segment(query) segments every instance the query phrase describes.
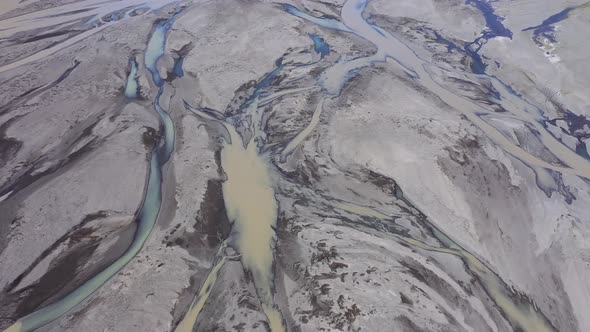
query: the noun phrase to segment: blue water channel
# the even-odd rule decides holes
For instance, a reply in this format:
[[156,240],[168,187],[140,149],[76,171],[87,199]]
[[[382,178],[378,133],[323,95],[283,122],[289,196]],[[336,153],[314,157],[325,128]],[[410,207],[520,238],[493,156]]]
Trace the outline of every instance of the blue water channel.
[[[164,53],[167,33],[178,14],[169,19],[163,20],[156,24],[149,41],[144,57],[145,68],[152,74],[152,81],[159,89],[154,102],[154,109],[160,117],[161,125],[163,132],[163,142],[158,146],[153,148],[150,159],[149,172],[146,191],[137,219],[137,229],[131,244],[125,253],[109,266],[88,280],[79,287],[58,301],[28,315],[18,320],[11,328],[15,331],[32,331],[57,319],[81,303],[117,273],[138,254],[154,227],[159,214],[162,200],[162,167],[170,158],[174,148],[174,128],[170,116],[159,106],[159,100],[164,90],[164,85],[156,66],[158,61]],[[135,59],[131,59],[131,72],[128,79],[125,94],[128,98],[137,98],[137,66]]]
[[554,43],[557,41],[554,34],[555,30],[554,24],[567,19],[569,15],[572,10],[576,9],[576,7],[569,7],[555,14],[544,20],[541,24],[523,29],[522,31],[533,31],[533,39],[538,46],[543,46],[543,40],[539,37],[543,37]]

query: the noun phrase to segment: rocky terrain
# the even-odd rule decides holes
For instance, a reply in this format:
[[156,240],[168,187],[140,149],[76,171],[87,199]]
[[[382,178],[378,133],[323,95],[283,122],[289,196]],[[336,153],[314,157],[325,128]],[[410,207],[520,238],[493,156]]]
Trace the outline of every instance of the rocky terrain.
[[590,322],[590,152],[590,53],[586,44],[590,23],[590,1],[434,0],[296,0],[272,1],[240,0],[6,0],[0,4],[0,328],[4,331],[529,331],[590,331]]

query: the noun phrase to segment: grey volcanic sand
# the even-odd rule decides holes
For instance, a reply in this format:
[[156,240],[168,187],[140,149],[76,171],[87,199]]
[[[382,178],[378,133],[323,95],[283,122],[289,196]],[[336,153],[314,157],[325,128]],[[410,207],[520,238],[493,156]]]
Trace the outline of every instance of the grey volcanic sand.
[[0,6],[0,331],[519,331],[590,331],[590,148],[590,54],[586,42],[590,28],[590,5],[583,1],[386,0],[308,1],[184,1],[8,0]]

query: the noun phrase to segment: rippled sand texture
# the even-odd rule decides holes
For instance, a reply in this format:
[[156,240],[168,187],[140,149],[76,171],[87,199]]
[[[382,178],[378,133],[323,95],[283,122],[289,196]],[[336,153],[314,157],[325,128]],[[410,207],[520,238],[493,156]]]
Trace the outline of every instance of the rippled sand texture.
[[590,320],[590,124],[590,50],[586,44],[590,27],[589,1],[383,0],[306,1],[92,0],[6,0],[0,7],[0,331],[12,331],[590,331]]

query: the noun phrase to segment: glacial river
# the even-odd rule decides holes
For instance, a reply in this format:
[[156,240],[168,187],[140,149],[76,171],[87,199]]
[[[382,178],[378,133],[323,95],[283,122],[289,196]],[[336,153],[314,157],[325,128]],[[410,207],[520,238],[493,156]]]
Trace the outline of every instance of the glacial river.
[[[162,168],[169,160],[174,149],[174,126],[168,113],[160,107],[160,98],[165,88],[156,66],[158,61],[165,52],[166,36],[176,16],[170,19],[159,22],[154,28],[144,56],[144,61],[146,68],[152,75],[152,83],[159,89],[153,103],[154,111],[159,115],[161,128],[162,138],[152,150],[150,155],[149,174],[142,204],[136,222],[138,226],[131,244],[125,253],[109,266],[60,300],[28,315],[20,319],[5,331],[9,332],[32,331],[57,319],[81,303],[104,284],[130,262],[139,252],[148,238],[157,221],[162,201]],[[137,74],[137,66],[136,59],[130,60],[131,69],[124,95],[130,99],[137,98],[137,82],[135,78]]]
[[[259,82],[254,92],[240,107],[241,116],[250,118],[248,126],[249,138],[237,130],[244,125],[229,118],[215,117],[197,108],[186,107],[204,120],[221,124],[228,134],[221,149],[221,166],[227,178],[223,185],[223,196],[229,220],[233,223],[232,231],[219,250],[209,272],[176,330],[180,332],[192,331],[227,260],[224,249],[229,246],[235,249],[244,268],[251,273],[258,298],[273,332],[285,331],[284,319],[274,300],[274,281],[273,269],[276,241],[275,229],[279,207],[275,198],[271,157],[259,144],[267,134],[262,126],[263,105],[288,93],[296,93],[310,89],[323,91],[323,98],[318,104],[309,123],[280,152],[283,161],[314,131],[320,120],[325,100],[339,96],[348,81],[362,69],[377,63],[390,62],[400,67],[417,83],[437,96],[444,102],[464,115],[505,151],[531,167],[571,174],[590,179],[590,162],[555,138],[543,125],[544,115],[540,109],[514,92],[510,87],[496,78],[485,74],[485,67],[478,73],[467,74],[474,80],[487,78],[498,93],[497,102],[513,117],[533,127],[543,145],[560,160],[559,164],[545,160],[509,140],[503,133],[484,119],[490,111],[441,85],[441,77],[451,72],[449,68],[441,68],[420,58],[411,48],[385,30],[366,21],[363,14],[368,4],[366,0],[348,0],[343,5],[339,19],[314,16],[291,5],[283,5],[285,11],[302,19],[308,23],[347,34],[353,34],[375,45],[377,50],[373,55],[339,62],[324,71],[315,86],[269,95],[262,94],[283,67],[279,62],[276,69]],[[170,114],[160,106],[160,98],[167,87],[156,67],[166,48],[166,37],[178,14],[155,25],[145,51],[142,63],[151,75],[151,82],[157,90],[152,109],[159,115],[161,139],[151,151],[148,178],[142,205],[137,219],[138,227],[129,249],[111,265],[62,299],[20,319],[5,331],[12,332],[34,330],[57,319],[77,306],[102,286],[136,256],[143,246],[157,222],[162,200],[162,167],[171,159],[175,144],[175,130]],[[533,304],[515,300],[515,293],[491,269],[429,222],[428,227],[441,245],[436,247],[408,237],[393,235],[399,241],[420,249],[452,255],[461,259],[471,274],[475,276],[490,298],[513,327],[525,331],[551,331],[556,330],[543,314]],[[60,44],[0,68],[1,72],[38,60],[93,34],[115,22],[108,15],[121,19],[136,11],[134,15],[161,5],[167,1],[137,1],[111,2],[104,6],[98,6],[96,1],[79,1],[70,7],[72,19],[80,19],[89,15],[100,17],[95,27]],[[123,94],[131,101],[138,97],[138,59],[131,56],[129,74]],[[59,12],[61,8],[57,7],[25,17],[41,27],[54,23],[51,15]],[[336,207],[380,219],[388,218],[384,213],[372,209],[347,206],[343,204]],[[329,47],[318,35],[310,35],[315,51],[322,59],[331,53]],[[0,24],[0,35],[14,32],[16,21],[8,19]],[[182,58],[175,68],[176,76],[182,76]]]
[[[294,15],[325,28],[354,34],[369,41],[377,47],[377,52],[371,56],[338,63],[324,72],[320,83],[328,95],[339,95],[346,82],[360,69],[379,62],[394,61],[415,81],[436,95],[447,104],[463,114],[476,125],[490,138],[507,152],[532,167],[540,167],[590,178],[590,162],[561,143],[545,129],[541,122],[542,112],[521,98],[495,77],[473,74],[474,77],[483,76],[491,80],[494,87],[499,93],[499,102],[511,115],[535,127],[545,147],[561,160],[566,166],[556,165],[543,160],[531,154],[509,140],[498,130],[482,119],[489,111],[465,98],[447,90],[436,81],[437,70],[443,73],[449,69],[438,68],[434,65],[418,57],[416,53],[401,41],[386,31],[375,25],[368,23],[363,17],[363,12],[368,4],[367,0],[348,0],[342,7],[341,20],[314,17],[290,5],[284,5],[285,10]],[[428,224],[433,233],[444,247],[434,248],[409,238],[401,238],[404,242],[426,250],[437,251],[457,256],[463,260],[471,273],[475,274],[490,297],[499,308],[513,327],[526,331],[554,331],[555,329],[543,314],[530,303],[517,301],[509,286],[476,257],[466,251],[433,225]]]

